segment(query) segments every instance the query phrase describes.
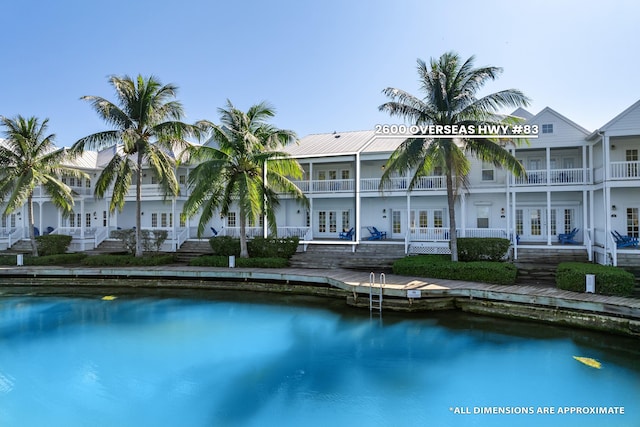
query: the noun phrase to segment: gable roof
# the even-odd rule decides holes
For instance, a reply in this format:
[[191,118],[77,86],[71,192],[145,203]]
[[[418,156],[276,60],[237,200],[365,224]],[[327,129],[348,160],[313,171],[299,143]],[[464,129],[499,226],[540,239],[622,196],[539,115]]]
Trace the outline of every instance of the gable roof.
[[545,114],[549,113],[549,114],[553,115],[571,126],[586,136],[592,133],[586,129],[558,112],[547,106],[535,115],[527,120],[527,122],[535,122]]
[[622,123],[625,119],[630,119],[636,127],[640,127],[638,120],[632,116],[635,114],[640,118],[640,99],[609,121],[601,127],[589,135],[588,139],[591,140],[598,138],[600,132],[605,132],[611,130]]

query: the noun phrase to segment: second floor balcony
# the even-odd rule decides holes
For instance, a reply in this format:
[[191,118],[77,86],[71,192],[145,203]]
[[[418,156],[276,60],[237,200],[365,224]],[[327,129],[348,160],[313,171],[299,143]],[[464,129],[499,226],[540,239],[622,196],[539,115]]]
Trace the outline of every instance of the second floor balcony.
[[569,169],[529,170],[526,171],[526,176],[518,177],[512,177],[512,185],[517,186],[546,185],[575,185],[591,183],[591,174],[589,169],[581,168],[573,168]]
[[630,180],[640,178],[640,161],[622,161],[618,162],[610,162],[610,179]]
[[[336,179],[334,180],[316,180],[294,181],[295,185],[306,194],[315,193],[339,193],[354,192],[355,179]],[[413,191],[443,190],[446,189],[445,176],[429,176],[427,177],[421,177],[416,185],[414,186]],[[382,187],[382,191],[406,191],[410,182],[410,178],[402,177],[395,177],[384,183]],[[362,178],[360,181],[360,192],[376,192],[380,191],[381,178]]]

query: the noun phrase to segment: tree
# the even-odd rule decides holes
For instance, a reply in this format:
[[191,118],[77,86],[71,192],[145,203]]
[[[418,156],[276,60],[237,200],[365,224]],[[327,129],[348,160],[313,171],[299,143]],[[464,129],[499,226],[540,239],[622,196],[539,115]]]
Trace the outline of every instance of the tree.
[[39,255],[35,237],[33,206],[33,194],[36,187],[41,186],[43,190],[49,197],[52,203],[66,216],[72,212],[74,204],[73,194],[70,188],[61,181],[61,175],[71,176],[79,178],[87,178],[86,174],[63,164],[72,157],[70,152],[63,148],[55,148],[54,144],[55,134],[47,135],[48,119],[43,120],[41,124],[37,117],[24,118],[20,115],[13,119],[0,117],[1,122],[5,129],[3,133],[6,138],[0,146],[0,203],[6,204],[2,215],[9,215],[19,209],[26,203],[28,211],[29,237],[31,242],[33,256]]
[[115,146],[114,155],[97,180],[95,194],[98,198],[103,198],[107,191],[112,188],[110,211],[122,211],[131,183],[135,180],[136,196],[136,257],[142,256],[143,252],[141,233],[141,192],[143,165],[146,162],[165,192],[165,196],[179,194],[179,187],[175,173],[175,165],[174,150],[183,148],[187,145],[184,138],[190,135],[199,135],[198,128],[180,121],[183,115],[182,105],[174,99],[178,88],[172,84],[162,85],[154,76],[146,77],[139,75],[135,80],[128,76],[119,77],[113,76],[108,79],[116,92],[117,104],[97,96],[85,96],[81,98],[90,102],[93,108],[101,118],[116,129],[96,133],[82,138],[73,145],[72,149],[81,152],[86,149],[99,150]]
[[[404,119],[415,125],[481,125],[515,124],[520,120],[515,117],[499,114],[498,110],[504,107],[528,106],[529,99],[518,89],[508,89],[477,98],[477,93],[488,81],[495,80],[502,71],[501,67],[490,67],[473,68],[474,56],[463,62],[455,52],[447,52],[437,60],[432,58],[429,65],[418,58],[417,65],[423,99],[391,86],[382,91],[391,100],[381,105],[379,110]],[[455,213],[455,199],[460,188],[464,185],[471,166],[467,153],[480,160],[508,170],[517,176],[525,173],[524,168],[504,147],[505,140],[497,140],[489,138],[439,138],[435,135],[432,139],[418,138],[408,138],[392,154],[387,163],[381,184],[390,180],[392,172],[413,173],[408,189],[413,189],[420,179],[439,167],[445,175],[449,218],[451,257],[452,261],[458,261]]]
[[218,108],[222,123],[217,125],[207,121],[198,122],[201,126],[211,132],[211,137],[205,144],[188,150],[190,162],[198,163],[190,173],[188,179],[191,193],[184,207],[184,212],[189,218],[200,212],[198,235],[201,236],[215,212],[227,217],[233,207],[237,206],[239,214],[241,257],[248,257],[246,229],[247,220],[251,219],[257,224],[260,217],[266,218],[272,234],[276,234],[277,230],[275,212],[279,204],[279,194],[286,194],[306,205],[307,201],[303,193],[289,178],[301,178],[303,171],[297,160],[289,158],[288,154],[279,150],[287,144],[296,142],[297,138],[294,132],[276,128],[266,122],[275,115],[274,109],[264,102],[252,106],[246,113],[236,108],[228,99],[226,108]]

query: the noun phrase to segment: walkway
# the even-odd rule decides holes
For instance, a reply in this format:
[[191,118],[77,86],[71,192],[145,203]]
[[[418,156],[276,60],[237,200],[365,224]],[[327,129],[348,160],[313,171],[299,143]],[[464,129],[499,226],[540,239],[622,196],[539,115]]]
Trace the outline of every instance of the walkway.
[[[12,285],[10,277],[40,278],[67,277],[83,278],[102,277],[121,277],[143,279],[188,279],[204,281],[227,280],[259,282],[263,281],[283,283],[302,283],[310,285],[327,285],[344,290],[351,294],[369,295],[369,273],[354,270],[334,269],[329,270],[285,268],[279,269],[190,267],[182,266],[171,266],[116,268],[94,268],[80,267],[76,268],[23,266],[19,267],[0,267],[0,284]],[[409,300],[407,291],[420,291],[420,296],[411,300],[447,297],[530,305],[555,309],[565,309],[626,318],[640,321],[640,299],[615,297],[567,291],[548,287],[526,286],[507,286],[450,280],[419,278],[387,274],[383,297]],[[380,275],[376,274],[374,286],[379,286]]]

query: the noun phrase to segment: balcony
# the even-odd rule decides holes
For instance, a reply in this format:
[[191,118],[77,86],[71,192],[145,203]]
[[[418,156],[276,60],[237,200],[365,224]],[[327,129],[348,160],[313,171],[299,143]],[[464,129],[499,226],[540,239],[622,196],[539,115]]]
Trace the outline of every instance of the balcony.
[[622,162],[611,162],[610,167],[611,179],[627,180],[640,179],[640,161],[624,161]]
[[534,170],[528,170],[526,176],[522,177],[512,177],[512,185],[517,186],[546,185],[571,185],[586,184],[591,182],[591,175],[589,169],[577,168],[573,168],[571,169]]
[[[446,188],[445,177],[443,176],[428,176],[419,178],[418,183],[414,186],[413,191],[424,190],[441,190]],[[382,191],[403,191],[407,189],[410,179],[403,177],[399,178],[395,177],[384,183]],[[360,180],[360,188],[362,192],[366,192],[379,191],[381,179],[379,178],[365,178]]]

